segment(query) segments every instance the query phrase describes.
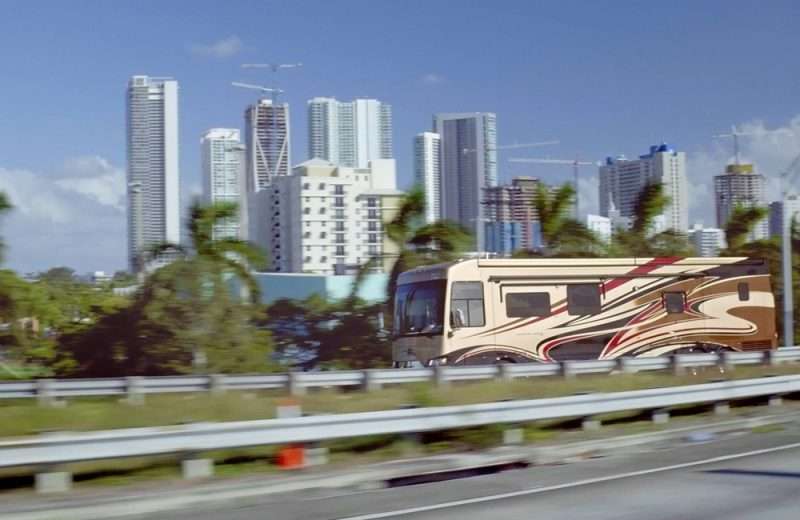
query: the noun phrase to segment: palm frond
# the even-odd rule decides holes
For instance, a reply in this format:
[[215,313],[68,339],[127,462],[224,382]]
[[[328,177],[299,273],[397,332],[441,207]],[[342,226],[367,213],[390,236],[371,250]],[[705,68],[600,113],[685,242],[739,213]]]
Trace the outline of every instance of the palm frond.
[[753,230],[757,224],[767,216],[768,212],[766,208],[758,206],[745,206],[737,205],[734,208],[725,226],[725,232],[728,251],[735,251],[745,244],[748,236]]
[[425,208],[425,195],[423,190],[420,186],[415,186],[403,197],[398,210],[394,217],[386,226],[386,231],[387,237],[401,247],[409,233],[415,221],[421,219],[424,214]]
[[439,221],[425,225],[417,229],[414,234],[407,242],[422,250],[431,249],[448,253],[458,252],[462,252],[470,247],[472,240],[471,234],[466,229],[455,223],[447,221]]
[[635,207],[635,217],[632,228],[634,232],[641,235],[646,233],[652,228],[655,218],[664,213],[665,209],[670,202],[670,198],[664,193],[663,184],[657,182],[653,182],[646,185],[641,191],[637,199]]

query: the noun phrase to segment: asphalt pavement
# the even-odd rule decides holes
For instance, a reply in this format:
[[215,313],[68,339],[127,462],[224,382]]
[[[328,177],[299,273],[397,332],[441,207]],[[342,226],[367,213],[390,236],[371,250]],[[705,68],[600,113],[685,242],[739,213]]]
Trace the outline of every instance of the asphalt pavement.
[[190,510],[138,517],[142,519],[208,520],[222,518],[233,520],[273,519],[302,520],[325,519],[369,520],[387,518],[478,520],[495,517],[509,520],[537,518],[602,519],[753,519],[795,519],[800,517],[800,428],[791,426],[780,432],[730,435],[707,442],[687,442],[654,451],[646,447],[612,456],[559,465],[531,467],[492,475],[371,491],[321,490],[253,498]]

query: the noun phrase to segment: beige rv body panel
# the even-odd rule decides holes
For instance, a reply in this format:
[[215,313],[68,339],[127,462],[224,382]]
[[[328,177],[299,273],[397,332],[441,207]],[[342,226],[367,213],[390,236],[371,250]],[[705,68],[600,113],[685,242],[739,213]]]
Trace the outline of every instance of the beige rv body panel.
[[[425,363],[433,359],[450,364],[508,361],[549,361],[565,359],[610,359],[622,356],[656,356],[691,347],[755,350],[774,348],[776,344],[774,299],[766,266],[763,261],[733,257],[725,258],[529,259],[509,259],[469,260],[417,269],[401,274],[398,286],[422,280],[440,279],[444,298],[443,326],[440,335],[397,336],[394,349],[395,361],[402,362],[413,360]],[[463,320],[463,311],[454,319],[454,309],[460,305],[464,311],[478,309],[482,303],[484,320],[470,318],[470,323],[457,327],[453,320]],[[472,294],[467,301],[453,294],[465,286]],[[482,302],[475,300],[478,282],[482,292]]]

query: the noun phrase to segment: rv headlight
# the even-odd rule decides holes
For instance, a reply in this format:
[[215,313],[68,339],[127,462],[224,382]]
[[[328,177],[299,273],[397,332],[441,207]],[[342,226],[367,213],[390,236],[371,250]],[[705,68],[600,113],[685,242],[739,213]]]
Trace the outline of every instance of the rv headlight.
[[433,358],[429,360],[428,359],[427,366],[442,366],[447,364],[447,357],[439,357],[437,358]]

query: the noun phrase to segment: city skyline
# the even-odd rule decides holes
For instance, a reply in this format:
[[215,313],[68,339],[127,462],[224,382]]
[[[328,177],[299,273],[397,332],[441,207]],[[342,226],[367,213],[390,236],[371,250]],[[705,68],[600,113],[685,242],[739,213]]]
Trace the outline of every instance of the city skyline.
[[[722,13],[711,3],[677,2],[678,6],[596,6],[588,2],[580,9],[508,1],[500,6],[465,6],[455,13],[443,2],[425,3],[429,17],[421,19],[414,14],[424,6],[354,3],[360,30],[325,42],[307,39],[304,31],[347,21],[339,9],[319,3],[319,17],[308,18],[302,8],[274,7],[272,14],[280,21],[278,33],[264,37],[255,4],[243,2],[210,25],[201,22],[214,8],[200,1],[191,14],[177,6],[96,6],[90,11],[51,4],[49,17],[40,17],[41,7],[20,6],[16,15],[20,21],[0,36],[9,48],[26,47],[24,55],[10,54],[8,66],[16,80],[7,84],[3,118],[16,124],[0,130],[5,145],[0,171],[0,189],[6,190],[18,208],[3,223],[10,267],[25,271],[45,268],[54,261],[83,270],[114,270],[125,265],[125,159],[124,106],[120,102],[121,85],[133,74],[171,75],[181,82],[182,204],[200,191],[200,153],[190,145],[208,127],[240,127],[242,109],[253,97],[230,87],[230,80],[250,81],[286,89],[284,99],[297,108],[315,96],[376,97],[393,105],[399,186],[407,189],[413,176],[412,137],[428,127],[431,114],[448,111],[493,111],[500,118],[500,144],[556,138],[563,144],[524,155],[599,159],[621,153],[632,154],[652,143],[666,140],[687,153],[687,172],[692,185],[689,224],[715,225],[713,209],[705,202],[713,196],[713,178],[733,155],[731,143],[710,138],[735,123],[745,130],[782,127],[800,129],[795,94],[799,73],[777,61],[766,63],[760,57],[774,48],[789,53],[799,45],[792,23],[799,6],[787,1],[756,7],[742,2]],[[775,199],[778,173],[800,149],[796,141],[764,135],[742,141],[742,154],[766,175],[768,200]],[[569,180],[567,169],[507,164],[507,152],[499,154],[499,181],[505,182],[515,175],[535,175],[551,183]],[[271,60],[303,61],[304,67],[291,73],[241,70],[240,62]],[[603,28],[646,15],[660,18],[660,26],[610,34]],[[306,147],[302,110],[294,110],[292,155],[303,160]],[[425,36],[446,19],[451,22],[453,42],[431,47]],[[734,25],[769,31],[768,36],[744,43],[724,28]],[[587,172],[580,184],[582,195],[596,193],[597,172]],[[471,42],[466,36],[483,24],[488,40]],[[142,31],[137,39],[119,38],[134,25]],[[58,76],[65,88],[50,89],[49,76]],[[34,142],[48,141],[47,154],[37,151]]]

